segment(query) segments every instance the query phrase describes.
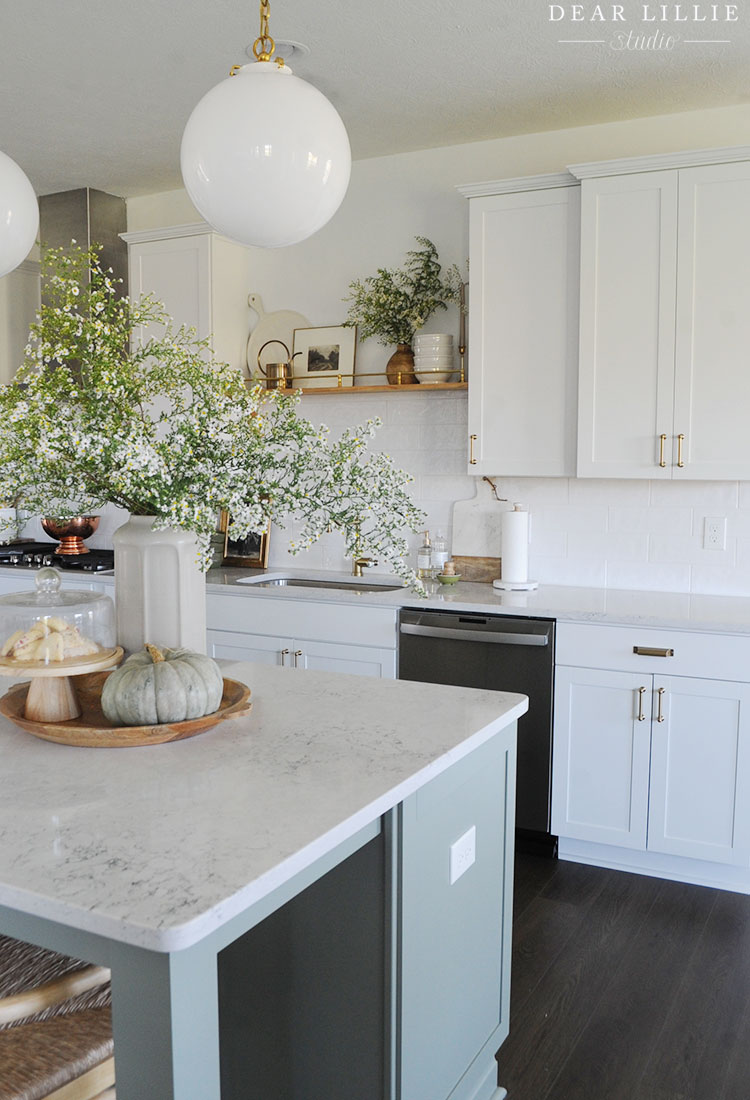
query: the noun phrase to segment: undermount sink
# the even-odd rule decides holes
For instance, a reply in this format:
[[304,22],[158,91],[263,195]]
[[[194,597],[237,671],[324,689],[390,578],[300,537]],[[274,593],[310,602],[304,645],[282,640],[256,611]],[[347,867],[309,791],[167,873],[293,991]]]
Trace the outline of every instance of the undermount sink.
[[370,592],[381,592],[396,591],[403,587],[403,584],[386,581],[364,580],[360,578],[311,578],[288,575],[261,575],[257,577],[243,577],[238,579],[238,583],[251,584],[256,587],[292,587],[334,589],[347,591]]

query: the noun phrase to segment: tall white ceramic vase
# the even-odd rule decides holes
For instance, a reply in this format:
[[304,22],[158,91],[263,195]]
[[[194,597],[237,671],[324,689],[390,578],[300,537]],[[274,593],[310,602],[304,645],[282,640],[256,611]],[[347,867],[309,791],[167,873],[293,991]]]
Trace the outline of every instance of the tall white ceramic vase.
[[189,532],[178,529],[153,530],[154,517],[132,516],[114,532],[116,626],[118,643],[129,653],[140,650],[147,641],[159,646],[188,648],[201,653],[206,653],[206,603],[205,578],[198,565],[196,537]]

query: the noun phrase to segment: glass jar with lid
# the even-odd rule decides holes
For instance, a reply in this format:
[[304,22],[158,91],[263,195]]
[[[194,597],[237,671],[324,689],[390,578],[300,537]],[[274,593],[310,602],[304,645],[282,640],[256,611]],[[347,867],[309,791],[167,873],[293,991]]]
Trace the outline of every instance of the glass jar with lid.
[[85,590],[61,589],[61,573],[51,568],[43,568],[35,576],[35,590],[0,596],[0,658],[5,666],[18,663],[20,674],[24,665],[89,664],[102,657],[115,646],[115,615],[113,600],[104,594]]

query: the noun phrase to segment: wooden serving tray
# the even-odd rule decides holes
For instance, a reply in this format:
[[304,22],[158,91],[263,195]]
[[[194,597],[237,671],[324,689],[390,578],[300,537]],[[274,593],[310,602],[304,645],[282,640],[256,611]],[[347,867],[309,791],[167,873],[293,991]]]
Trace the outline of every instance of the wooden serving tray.
[[250,688],[240,682],[225,678],[223,696],[218,710],[202,717],[186,721],[148,726],[112,726],[101,710],[101,689],[110,672],[98,672],[76,678],[76,691],[82,712],[78,718],[59,722],[40,722],[24,718],[26,698],[30,684],[26,683],[14,685],[0,700],[0,713],[15,724],[42,739],[62,744],[84,747],[131,747],[153,745],[192,737],[209,729],[225,719],[235,717],[251,710]]

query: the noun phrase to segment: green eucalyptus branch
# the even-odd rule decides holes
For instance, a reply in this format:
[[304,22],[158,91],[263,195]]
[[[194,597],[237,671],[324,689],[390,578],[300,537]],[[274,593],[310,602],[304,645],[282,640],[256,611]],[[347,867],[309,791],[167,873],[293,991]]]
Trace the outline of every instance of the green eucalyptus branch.
[[404,267],[395,271],[379,268],[375,276],[353,281],[350,285],[350,294],[343,300],[351,303],[344,326],[358,326],[360,338],[375,337],[383,345],[411,344],[414,335],[437,309],[446,309],[449,302],[460,300],[461,277],[456,265],[452,265],[444,277],[435,246],[428,238],[418,236],[415,241],[423,247],[407,252]]

